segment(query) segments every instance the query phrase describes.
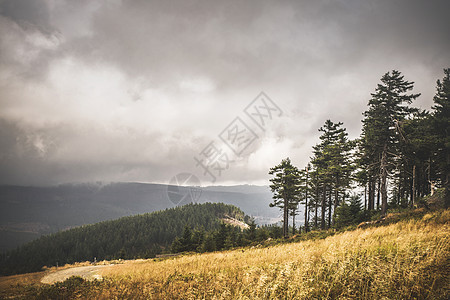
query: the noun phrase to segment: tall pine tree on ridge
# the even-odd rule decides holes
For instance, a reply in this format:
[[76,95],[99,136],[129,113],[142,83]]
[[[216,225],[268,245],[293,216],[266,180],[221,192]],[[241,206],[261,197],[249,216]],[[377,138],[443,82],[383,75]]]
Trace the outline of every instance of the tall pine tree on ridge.
[[381,213],[385,216],[387,209],[387,184],[388,176],[392,168],[392,163],[396,155],[398,155],[398,144],[401,134],[399,129],[402,121],[417,110],[408,106],[414,100],[421,94],[408,94],[409,91],[413,89],[413,82],[406,81],[399,71],[393,70],[392,72],[388,72],[381,77],[381,84],[377,85],[375,92],[371,94],[372,98],[369,101],[369,108],[364,114],[362,140],[364,152],[364,156],[368,159],[372,177],[370,180],[375,180],[374,175],[379,176],[380,184],[379,188],[381,195]]

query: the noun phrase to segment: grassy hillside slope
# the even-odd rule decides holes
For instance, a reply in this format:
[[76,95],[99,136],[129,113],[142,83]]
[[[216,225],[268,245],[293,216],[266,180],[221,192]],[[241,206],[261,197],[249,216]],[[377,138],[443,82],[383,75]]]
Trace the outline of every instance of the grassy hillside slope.
[[211,253],[190,255],[164,260],[131,261],[102,269],[103,282],[87,282],[73,280],[63,284],[28,289],[29,296],[63,295],[68,296],[77,294],[83,298],[109,299],[113,298],[180,299],[345,299],[448,299],[450,295],[450,245],[449,232],[450,210],[442,210],[423,214],[420,218],[407,219],[391,225],[358,229],[337,234],[324,239],[287,243],[265,248],[250,248]]

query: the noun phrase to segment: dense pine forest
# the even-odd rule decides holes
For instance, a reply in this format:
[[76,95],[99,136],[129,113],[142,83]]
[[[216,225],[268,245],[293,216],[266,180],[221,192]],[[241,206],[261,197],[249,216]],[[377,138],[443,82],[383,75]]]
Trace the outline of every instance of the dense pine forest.
[[[416,207],[420,199],[435,192],[438,188],[442,188],[447,208],[450,196],[449,192],[450,156],[450,69],[446,68],[442,80],[437,80],[436,93],[433,99],[434,103],[431,111],[421,110],[413,106],[413,101],[421,95],[413,92],[414,83],[405,79],[399,71],[394,70],[383,75],[368,103],[367,109],[363,114],[361,137],[351,141],[343,123],[326,120],[320,130],[320,142],[313,147],[313,155],[309,163],[302,169],[296,168],[288,157],[270,170],[271,180],[271,188],[274,194],[274,200],[271,206],[279,207],[283,212],[284,225],[283,232],[285,238],[289,236],[289,217],[294,225],[299,205],[304,205],[304,231],[343,226],[368,219],[376,213],[385,216],[388,208],[401,208]],[[358,189],[363,192],[354,193]]]

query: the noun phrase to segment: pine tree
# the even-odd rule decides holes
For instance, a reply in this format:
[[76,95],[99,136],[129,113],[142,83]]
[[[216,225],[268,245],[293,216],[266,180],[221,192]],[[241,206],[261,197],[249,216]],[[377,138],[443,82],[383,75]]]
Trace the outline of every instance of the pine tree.
[[201,251],[204,252],[209,252],[216,251],[217,249],[214,236],[211,234],[207,234],[205,237],[205,238],[201,247]]
[[215,243],[217,250],[221,250],[224,248],[227,237],[229,233],[229,229],[225,223],[222,223],[219,230],[215,236]]
[[183,246],[180,238],[176,237],[174,241],[172,242],[171,247],[171,252],[174,253],[182,252]]
[[405,206],[405,201],[401,201],[405,198],[405,193],[409,190],[411,199],[417,199],[417,197],[423,197],[431,192],[431,187],[430,182],[436,178],[434,155],[437,150],[436,136],[435,136],[432,124],[432,117],[427,111],[422,111],[414,114],[413,118],[404,121],[401,131],[402,138],[400,141],[400,146],[402,159],[397,162],[397,169],[395,181],[394,196],[392,204]]
[[378,175],[380,181],[379,190],[381,194],[381,209],[382,215],[385,215],[387,210],[387,185],[388,175],[392,170],[395,158],[399,156],[398,146],[400,137],[400,129],[401,123],[407,116],[416,111],[416,110],[406,105],[413,103],[411,102],[421,94],[408,94],[409,91],[413,89],[413,82],[406,81],[399,71],[394,70],[383,75],[380,83],[371,95],[373,97],[369,101],[369,108],[364,114],[362,139],[362,143],[364,154],[364,158],[367,162],[369,178],[369,200],[370,203],[373,199],[376,176]]
[[359,196],[353,195],[348,202],[344,201],[341,204],[336,210],[336,218],[335,227],[339,228],[350,225],[356,223],[360,222],[361,208],[361,204]]
[[286,158],[278,165],[270,169],[269,174],[274,176],[274,178],[270,179],[271,184],[270,187],[273,193],[273,201],[270,205],[270,207],[278,207],[283,210],[283,235],[286,239],[289,235],[288,231],[289,225],[288,227],[289,210],[292,209],[293,205],[299,202],[300,186],[300,179],[299,170],[294,166],[292,164],[289,158]]
[[437,145],[437,167],[441,178],[441,182],[446,190],[446,196],[447,206],[450,199],[450,68],[446,68],[444,71],[444,78],[442,80],[437,80],[437,89],[436,94],[433,99],[435,104],[433,107],[433,122]]
[[183,234],[181,238],[182,250],[180,251],[189,251],[193,250],[192,247],[192,231],[190,227],[191,226],[186,225],[184,228]]
[[318,145],[313,147],[314,151],[314,156],[312,159],[312,163],[317,172],[316,176],[320,183],[322,191],[321,198],[321,228],[325,230],[326,220],[325,212],[328,210],[328,225],[330,226],[332,222],[332,210],[339,206],[340,196],[345,193],[345,189],[349,186],[351,178],[351,173],[353,168],[350,159],[350,152],[353,147],[353,142],[348,141],[346,129],[342,127],[343,123],[339,122],[337,123],[327,120],[324,125],[319,130],[323,134],[319,137],[321,141]]
[[251,219],[250,224],[249,222],[249,227],[246,231],[246,238],[250,241],[254,241],[256,238],[256,224],[254,219]]
[[204,240],[205,235],[205,231],[202,229],[197,229],[193,231],[191,241],[191,250],[194,251],[199,251],[202,244]]

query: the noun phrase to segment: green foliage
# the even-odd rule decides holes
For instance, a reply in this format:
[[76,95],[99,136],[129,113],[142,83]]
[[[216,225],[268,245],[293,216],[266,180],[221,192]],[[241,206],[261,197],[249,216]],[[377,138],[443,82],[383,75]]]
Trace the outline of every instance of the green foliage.
[[[354,167],[351,158],[351,152],[354,147],[354,142],[348,140],[346,129],[342,127],[343,123],[339,122],[335,123],[330,120],[326,120],[325,124],[318,130],[323,133],[319,138],[321,142],[313,147],[314,151],[314,156],[311,162],[314,168],[311,177],[313,181],[312,185],[316,190],[315,196],[313,200],[316,204],[315,211],[320,205],[321,211],[320,219],[321,223],[321,229],[325,229],[326,225],[326,211],[328,211],[328,226],[331,226],[332,210],[336,208],[339,204],[350,184]],[[317,223],[317,216],[314,221]]]
[[211,252],[216,250],[217,249],[215,241],[213,234],[207,234],[201,246],[200,251],[203,252]]
[[251,241],[256,239],[256,224],[254,220],[251,220],[250,225],[249,223],[249,228],[246,233],[246,238]]
[[293,166],[289,158],[287,158],[282,160],[280,164],[270,169],[269,175],[275,176],[270,179],[271,184],[270,187],[273,193],[273,203],[270,204],[271,207],[278,207],[283,210],[283,234],[285,238],[288,237],[288,223],[289,211],[295,211],[301,199],[300,196],[300,187],[301,183],[300,178],[300,173],[297,167]]
[[[244,246],[250,242],[250,240],[245,238],[252,235],[248,233],[249,230],[243,232],[240,228],[222,223],[218,229],[205,232],[204,230],[193,230],[188,226],[185,227],[182,237],[176,237],[171,246],[171,251],[174,253],[195,251],[198,252],[210,252],[220,250],[224,250],[239,246]],[[254,231],[253,236],[256,236],[254,232],[257,232],[256,226],[254,222],[252,227]],[[255,241],[255,238],[251,239]]]
[[[240,228],[222,223],[218,229],[209,231],[199,231],[186,227],[181,238],[177,236],[171,246],[171,251],[174,253],[194,251],[195,252],[209,252],[225,250],[252,245],[257,245],[269,239],[280,239],[283,235],[282,228],[275,225],[269,225],[257,227],[253,219],[249,223],[249,228],[242,230]],[[198,234],[199,238],[195,238]]]
[[352,196],[348,202],[344,201],[336,210],[336,216],[335,227],[340,228],[354,224],[360,223],[363,219],[362,209],[359,196]]
[[409,106],[408,105],[421,94],[408,94],[413,88],[413,82],[406,81],[399,71],[394,70],[383,75],[380,83],[371,95],[373,97],[369,101],[369,109],[364,113],[363,128],[361,140],[361,148],[362,152],[361,165],[365,166],[368,172],[368,180],[372,188],[370,192],[370,208],[372,209],[374,205],[374,181],[380,178],[379,189],[381,196],[381,204],[382,214],[386,213],[388,200],[387,197],[387,182],[389,173],[393,171],[396,162],[401,157],[400,140],[404,138],[402,135],[402,122],[418,110]]
[[441,80],[437,80],[437,89],[436,94],[433,99],[435,104],[433,107],[433,115],[432,124],[434,129],[437,149],[436,154],[436,163],[441,182],[446,188],[446,200],[450,202],[450,122],[450,68],[446,68],[444,71],[444,78]]

